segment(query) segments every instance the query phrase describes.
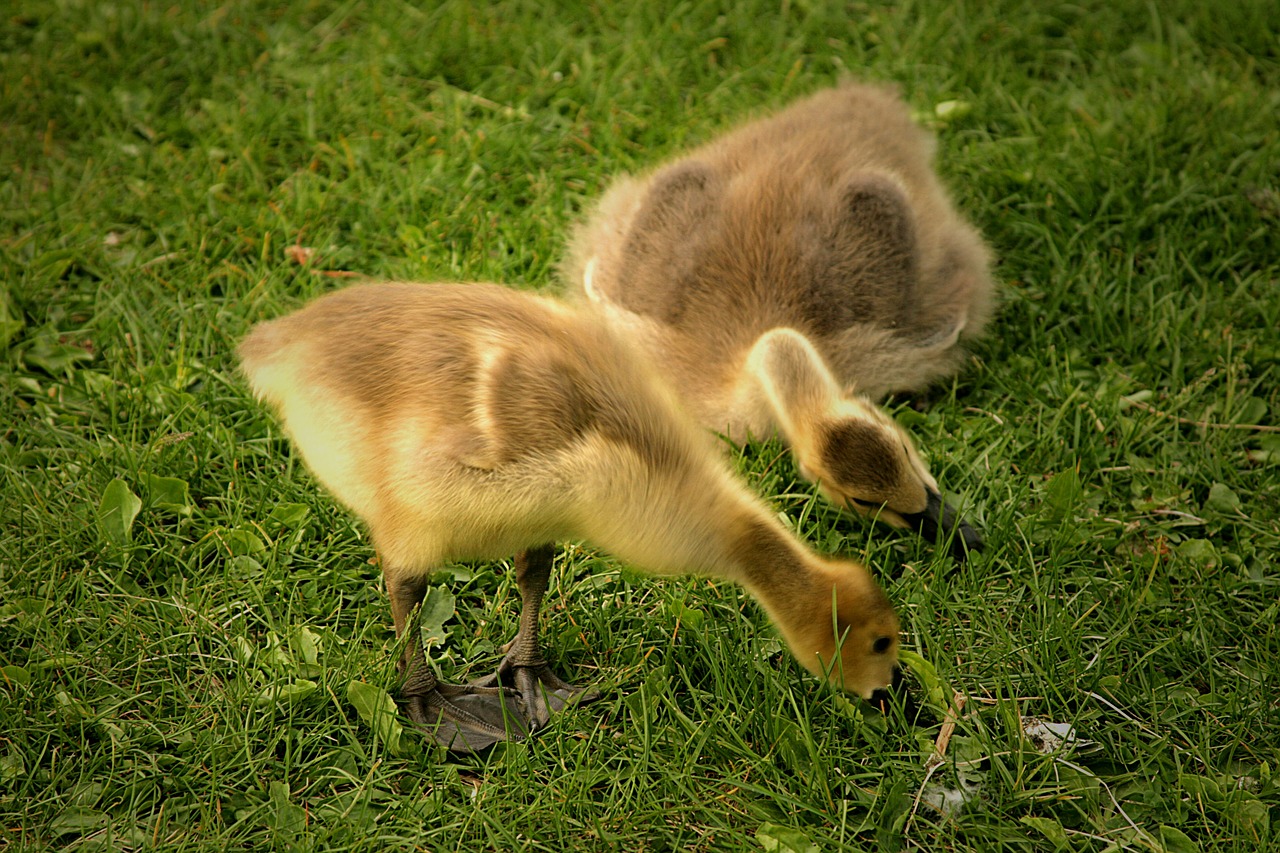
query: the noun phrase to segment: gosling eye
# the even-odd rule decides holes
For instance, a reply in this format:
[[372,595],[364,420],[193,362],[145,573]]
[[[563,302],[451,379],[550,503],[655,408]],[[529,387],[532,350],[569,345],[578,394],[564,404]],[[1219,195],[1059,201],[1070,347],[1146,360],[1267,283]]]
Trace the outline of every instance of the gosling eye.
[[869,502],[852,497],[848,497],[847,500],[859,507],[869,510],[877,509],[883,504],[876,502]]
[[892,643],[892,639],[887,636],[877,638],[873,645],[873,652],[877,654],[883,654],[887,653]]

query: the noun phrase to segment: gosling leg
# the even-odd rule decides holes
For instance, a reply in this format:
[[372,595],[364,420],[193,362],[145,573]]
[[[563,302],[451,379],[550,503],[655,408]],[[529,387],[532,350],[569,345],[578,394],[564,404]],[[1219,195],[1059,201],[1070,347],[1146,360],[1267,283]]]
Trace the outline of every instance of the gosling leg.
[[[411,636],[405,646],[400,666],[404,679],[399,694],[412,721],[426,730],[440,745],[457,752],[478,752],[500,741],[523,739],[532,727],[519,707],[519,699],[514,692],[501,687],[464,686],[440,683],[429,666],[419,637]],[[397,637],[403,637],[410,627],[412,611],[422,603],[428,586],[425,578],[387,573],[387,585]]]
[[492,687],[509,683],[518,691],[523,700],[529,721],[535,728],[548,724],[552,712],[561,710],[572,701],[587,702],[600,697],[596,691],[565,682],[553,672],[542,654],[539,637],[539,618],[542,601],[547,588],[554,555],[554,545],[549,544],[525,550],[516,556],[515,564],[522,605],[518,631],[495,674],[474,682],[476,686]]

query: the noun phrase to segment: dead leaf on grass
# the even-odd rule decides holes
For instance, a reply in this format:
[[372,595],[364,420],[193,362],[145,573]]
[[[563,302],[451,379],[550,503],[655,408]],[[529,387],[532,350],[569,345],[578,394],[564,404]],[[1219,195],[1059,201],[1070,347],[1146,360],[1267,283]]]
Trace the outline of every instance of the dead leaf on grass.
[[305,266],[311,264],[316,253],[315,249],[297,244],[293,244],[285,248],[285,254],[288,259],[296,264]]

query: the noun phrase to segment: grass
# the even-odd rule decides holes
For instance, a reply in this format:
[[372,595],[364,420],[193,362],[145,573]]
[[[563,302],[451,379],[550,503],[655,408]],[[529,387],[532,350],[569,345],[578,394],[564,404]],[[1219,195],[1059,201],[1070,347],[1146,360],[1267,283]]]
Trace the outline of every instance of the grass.
[[[4,345],[0,440],[0,849],[167,850],[1261,850],[1280,841],[1280,419],[1280,126],[1280,8],[1269,2],[950,3],[633,3],[357,4],[15,2],[0,24],[0,338]],[[954,383],[895,405],[944,485],[986,529],[988,551],[965,566],[901,533],[839,516],[812,496],[776,443],[742,450],[740,469],[817,549],[865,558],[902,612],[906,644],[938,670],[916,685],[927,712],[912,726],[898,709],[883,718],[818,686],[785,654],[759,608],[734,587],[693,580],[651,581],[581,546],[568,545],[545,612],[549,653],[569,677],[606,688],[605,701],[565,715],[534,739],[472,760],[440,755],[375,711],[395,683],[393,630],[365,534],[313,484],[235,373],[233,345],[251,325],[357,276],[480,280],[551,289],[567,229],[614,174],[656,163],[739,119],[850,75],[895,82],[939,135],[939,168],[998,253],[1005,303],[991,335]],[[515,627],[517,596],[508,566],[452,566],[437,581],[432,657],[452,679],[483,674]],[[1024,735],[1023,715],[1072,726],[1081,741],[1044,755]],[[967,697],[940,764],[931,760],[952,696]],[[933,804],[967,793],[963,807],[945,813]]]

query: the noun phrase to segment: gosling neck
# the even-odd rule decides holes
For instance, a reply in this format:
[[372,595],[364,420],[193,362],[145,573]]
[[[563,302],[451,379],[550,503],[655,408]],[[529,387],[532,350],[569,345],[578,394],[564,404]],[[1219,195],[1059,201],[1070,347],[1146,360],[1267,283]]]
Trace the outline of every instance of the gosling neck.
[[820,559],[813,554],[764,507],[751,507],[726,527],[729,540],[725,549],[731,576],[755,595],[775,617],[785,602],[802,599],[823,573]]
[[838,409],[843,397],[841,389],[814,345],[802,334],[790,328],[776,328],[762,335],[750,351],[744,365],[745,378],[748,384],[747,393],[758,398],[757,404],[764,406],[790,446],[803,452],[809,431],[806,426],[822,420]]

